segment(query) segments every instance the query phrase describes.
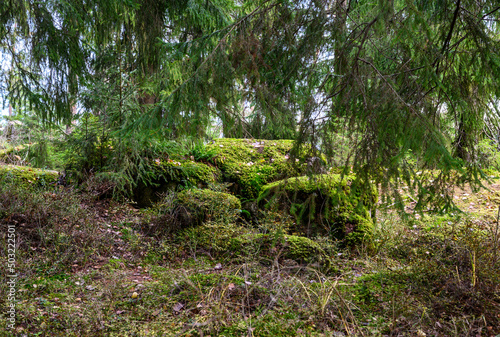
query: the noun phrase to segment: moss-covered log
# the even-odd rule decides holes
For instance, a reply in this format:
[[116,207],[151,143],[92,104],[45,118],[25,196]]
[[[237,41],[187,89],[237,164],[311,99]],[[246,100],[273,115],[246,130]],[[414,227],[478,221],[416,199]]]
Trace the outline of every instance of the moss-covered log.
[[330,235],[342,240],[348,245],[354,245],[370,238],[373,226],[370,214],[374,210],[377,199],[377,192],[374,186],[370,186],[367,190],[363,190],[356,184],[354,176],[342,177],[336,174],[318,175],[310,177],[306,176],[278,181],[264,186],[258,200],[260,206],[288,212],[296,218],[296,227],[291,230],[309,236]]
[[0,183],[5,180],[13,181],[26,187],[33,186],[53,186],[58,182],[59,173],[56,171],[39,169],[26,166],[6,165],[0,165]]

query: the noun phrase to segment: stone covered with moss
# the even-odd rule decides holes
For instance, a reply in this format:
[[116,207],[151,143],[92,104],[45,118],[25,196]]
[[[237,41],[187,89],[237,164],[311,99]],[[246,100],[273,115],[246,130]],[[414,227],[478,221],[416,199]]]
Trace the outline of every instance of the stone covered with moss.
[[156,200],[158,195],[169,190],[174,190],[179,186],[188,187],[195,187],[202,188],[207,186],[207,184],[216,182],[220,176],[220,173],[216,167],[202,163],[189,160],[170,160],[172,159],[160,160],[158,159],[153,162],[151,175],[152,179],[152,183],[147,185],[144,182],[140,181],[134,191],[135,200],[139,206],[150,206]]
[[342,176],[337,174],[324,174],[310,177],[306,176],[278,181],[264,186],[258,200],[260,206],[288,212],[296,218],[296,226],[291,230],[308,236],[329,235],[344,241],[348,245],[353,245],[365,241],[369,241],[373,230],[373,226],[370,214],[375,208],[377,200],[377,192],[374,186],[364,189],[355,187],[355,176]]
[[233,191],[243,199],[251,200],[257,198],[262,187],[268,183],[288,177],[302,175],[307,170],[308,164],[307,158],[305,154],[292,161],[290,157],[290,153],[293,147],[293,140],[261,140],[239,139],[218,139],[207,145],[207,149],[216,153],[213,161],[222,172],[225,180],[234,183]]
[[218,192],[206,189],[190,189],[181,191],[177,196],[176,204],[184,219],[185,225],[197,225],[209,221],[214,221],[220,223],[234,223],[241,212],[241,204],[238,198],[230,194],[222,192]]
[[56,184],[58,180],[59,174],[57,171],[45,170],[26,166],[6,165],[0,165],[0,183],[4,180],[9,180],[20,184],[27,187],[30,186],[52,186]]
[[198,247],[211,251],[212,255],[225,254],[240,256],[255,255],[257,254],[267,260],[271,260],[277,258],[280,260],[293,260],[299,263],[317,263],[326,269],[332,269],[332,264],[331,259],[319,243],[305,237],[293,235],[278,235],[274,233],[262,234],[253,229],[230,223],[224,224],[210,222],[200,226],[186,229],[178,234],[178,239],[187,244],[195,242]]

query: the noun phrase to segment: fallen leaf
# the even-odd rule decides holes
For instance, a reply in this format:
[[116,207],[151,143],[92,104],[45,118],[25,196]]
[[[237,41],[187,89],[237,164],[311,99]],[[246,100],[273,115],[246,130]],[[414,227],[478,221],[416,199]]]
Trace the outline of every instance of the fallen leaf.
[[184,306],[183,304],[179,302],[180,303],[175,304],[173,308],[173,309],[175,312],[179,312]]

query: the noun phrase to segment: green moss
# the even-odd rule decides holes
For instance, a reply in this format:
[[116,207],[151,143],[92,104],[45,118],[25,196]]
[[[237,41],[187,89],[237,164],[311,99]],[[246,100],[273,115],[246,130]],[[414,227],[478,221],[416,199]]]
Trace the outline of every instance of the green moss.
[[258,195],[262,186],[270,182],[287,177],[302,175],[307,169],[308,165],[305,153],[292,162],[289,154],[293,147],[293,140],[260,140],[238,139],[217,139],[211,144],[207,145],[207,149],[216,153],[213,161],[222,171],[226,180],[234,183],[234,193],[239,195],[245,199],[255,199]]
[[208,221],[215,221],[225,223],[230,223],[235,222],[241,211],[241,205],[239,200],[234,196],[228,193],[218,192],[206,189],[192,189],[181,191],[177,197],[177,203],[179,208],[186,213],[186,218],[190,223],[197,224]]
[[377,190],[372,186],[367,190],[361,191],[361,188],[355,188],[355,176],[347,176],[343,178],[337,174],[329,174],[310,177],[305,176],[278,181],[264,186],[258,200],[261,206],[287,211],[296,218],[296,227],[291,229],[308,236],[314,236],[320,234],[332,235],[338,239],[344,240],[346,244],[352,245],[364,241],[369,241],[373,228],[370,216],[371,211],[375,209],[375,205],[377,201]]
[[326,269],[330,269],[332,266],[331,259],[322,247],[316,242],[308,238],[292,235],[265,234],[259,233],[252,229],[233,224],[208,223],[198,227],[186,229],[177,235],[178,240],[183,243],[192,247],[202,248],[211,251],[212,255],[221,255],[240,256],[257,255],[266,260],[273,259],[277,257],[281,259],[291,259],[303,263],[318,263]]
[[248,229],[231,223],[223,224],[225,223],[210,222],[204,224],[201,226],[188,228],[177,234],[177,240],[181,243],[192,247],[196,246],[203,247],[210,250],[215,254],[219,253],[238,252],[241,250],[243,244],[242,237],[249,233]]
[[289,258],[298,261],[311,262],[318,262],[321,264],[330,264],[330,259],[325,252],[318,243],[306,237],[290,235],[285,235],[285,241],[288,248],[286,255]]
[[195,187],[202,188],[207,186],[207,184],[216,182],[220,176],[220,173],[216,167],[202,163],[186,160],[174,160],[168,159],[166,160],[155,160],[150,173],[151,181],[148,185],[140,181],[134,191],[134,198],[139,207],[149,206],[158,199],[159,194],[172,190],[176,190],[178,186],[187,187]]
[[187,186],[197,186],[200,184],[205,185],[211,182],[217,181],[218,173],[217,169],[215,167],[202,163],[186,160],[181,160],[177,161],[173,160],[167,160],[165,161],[159,161],[155,163],[155,171],[153,174],[158,177],[163,177],[166,181],[175,182]]
[[24,166],[8,165],[0,165],[0,182],[4,180],[9,180],[20,184],[27,187],[30,186],[48,186],[56,183],[58,179],[58,172],[56,171],[45,170],[41,169]]

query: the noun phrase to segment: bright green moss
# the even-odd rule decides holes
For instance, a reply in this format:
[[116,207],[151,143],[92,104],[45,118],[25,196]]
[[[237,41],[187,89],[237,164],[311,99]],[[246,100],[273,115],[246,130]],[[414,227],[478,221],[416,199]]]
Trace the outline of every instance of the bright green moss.
[[32,186],[47,186],[52,185],[56,183],[58,179],[58,172],[56,171],[45,170],[41,169],[24,166],[8,165],[0,165],[0,183],[4,180],[9,180],[20,184],[27,187]]
[[369,241],[373,229],[370,213],[375,207],[377,200],[377,190],[372,186],[367,190],[362,190],[353,186],[355,183],[354,176],[348,176],[341,179],[341,175],[335,174],[306,177],[292,178],[275,182],[264,186],[258,200],[261,206],[287,211],[295,217],[297,226],[291,230],[311,236],[322,234],[331,235],[342,240],[350,246],[364,241]]
[[206,184],[210,182],[216,182],[218,175],[217,169],[215,167],[202,163],[186,160],[181,160],[177,161],[173,160],[167,160],[165,161],[159,161],[155,163],[155,176],[163,178],[168,181],[176,182],[185,186],[196,186],[199,184]]
[[300,236],[286,235],[285,238],[286,245],[288,248],[286,253],[286,257],[294,260],[312,263],[317,262],[323,265],[330,265],[330,259],[325,252],[318,243],[308,238]]
[[308,163],[305,154],[301,156],[292,162],[289,155],[293,147],[293,140],[260,140],[238,139],[217,139],[211,144],[207,145],[208,150],[213,151],[217,154],[213,159],[214,163],[220,168],[223,173],[226,180],[234,183],[234,192],[245,199],[255,199],[264,185],[270,182],[287,177],[302,175],[306,172]]
[[134,199],[140,207],[148,206],[157,199],[158,194],[166,192],[169,190],[175,190],[178,186],[189,187],[196,187],[201,188],[206,187],[208,183],[213,183],[217,181],[221,174],[216,167],[201,163],[188,160],[169,160],[155,160],[152,171],[150,172],[151,178],[151,183],[147,185],[144,182],[140,181],[134,191]]

